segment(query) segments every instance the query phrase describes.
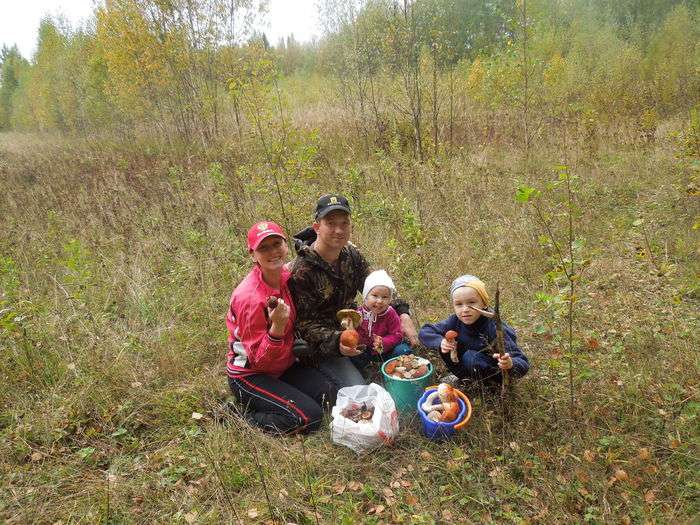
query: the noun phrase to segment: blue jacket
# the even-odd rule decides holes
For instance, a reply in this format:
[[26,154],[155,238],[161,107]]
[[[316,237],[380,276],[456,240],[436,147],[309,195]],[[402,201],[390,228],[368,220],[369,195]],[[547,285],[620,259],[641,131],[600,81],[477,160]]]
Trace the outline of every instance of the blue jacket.
[[[419,337],[423,345],[429,348],[437,349],[447,367],[452,373],[461,378],[469,377],[484,378],[500,375],[497,361],[491,355],[498,352],[495,347],[496,333],[496,325],[495,320],[482,316],[472,325],[467,325],[462,322],[453,314],[447,319],[434,324],[426,324],[420,329]],[[520,377],[526,374],[529,368],[529,361],[517,344],[515,331],[503,321],[505,352],[509,353],[513,362],[513,367],[510,371],[511,377]],[[442,353],[439,349],[445,333],[450,330],[458,331],[457,348],[460,359],[458,363],[451,362],[450,353]]]

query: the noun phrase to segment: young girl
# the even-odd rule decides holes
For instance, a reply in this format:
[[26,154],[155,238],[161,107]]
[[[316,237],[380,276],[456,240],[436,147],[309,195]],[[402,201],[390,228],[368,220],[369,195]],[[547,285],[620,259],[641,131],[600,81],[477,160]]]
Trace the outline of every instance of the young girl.
[[285,234],[280,226],[272,222],[260,222],[253,225],[248,232],[247,245],[254,263],[253,269],[233,291],[226,319],[229,347],[227,358],[227,370],[229,386],[242,405],[249,421],[266,431],[274,433],[304,432],[319,429],[322,419],[322,405],[335,403],[337,389],[319,370],[300,365],[293,354],[294,330],[296,310],[288,288],[289,272],[284,266],[288,252]]
[[[500,358],[495,346],[496,334],[496,324],[494,319],[485,316],[477,310],[486,310],[489,305],[489,298],[484,283],[472,275],[464,275],[454,280],[450,289],[451,298],[454,314],[443,321],[433,324],[426,324],[420,329],[419,338],[426,347],[440,350],[440,354],[448,369],[460,379],[475,379],[498,383],[502,382],[502,370],[510,370],[510,376],[516,378],[525,375],[529,368],[528,359],[517,345],[515,331],[503,322],[505,354]],[[450,340],[445,337],[446,333],[451,330],[457,332],[457,339]],[[451,355],[456,349],[457,355],[457,363],[452,360]]]
[[412,352],[409,345],[403,342],[401,323],[399,316],[390,304],[395,293],[395,287],[391,278],[385,270],[378,270],[369,274],[365,280],[363,291],[363,304],[358,310],[362,318],[362,323],[357,329],[360,336],[360,345],[364,345],[365,349],[361,355],[350,358],[357,368],[362,369],[372,360],[385,360]]

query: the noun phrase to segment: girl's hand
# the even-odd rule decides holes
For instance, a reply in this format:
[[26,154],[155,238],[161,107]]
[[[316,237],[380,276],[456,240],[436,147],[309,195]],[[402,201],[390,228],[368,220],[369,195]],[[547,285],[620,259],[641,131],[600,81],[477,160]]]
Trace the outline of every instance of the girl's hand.
[[457,345],[457,341],[455,340],[450,341],[445,338],[443,338],[441,342],[440,349],[442,353],[449,353],[455,351],[456,351]]
[[493,354],[492,357],[498,361],[498,365],[501,370],[510,370],[513,366],[512,358],[509,353],[505,353],[502,357],[498,354]]
[[375,335],[373,339],[373,350],[378,353],[382,353],[383,351],[383,344],[382,337],[377,335]]
[[278,300],[277,306],[273,309],[268,308],[268,312],[271,323],[271,326],[269,332],[271,336],[281,338],[284,336],[285,329],[290,315],[290,308],[280,297]]

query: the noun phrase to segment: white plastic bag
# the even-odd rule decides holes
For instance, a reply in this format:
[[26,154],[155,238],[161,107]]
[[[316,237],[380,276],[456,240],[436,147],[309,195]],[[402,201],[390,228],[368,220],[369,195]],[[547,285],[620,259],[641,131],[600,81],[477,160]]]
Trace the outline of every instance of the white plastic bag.
[[[338,393],[336,404],[332,410],[331,434],[333,442],[347,446],[359,454],[373,449],[385,444],[392,443],[399,430],[398,415],[394,401],[386,390],[379,385],[372,383],[368,385],[360,385],[341,388]],[[360,407],[363,403],[368,407],[375,407],[372,419],[367,422],[356,422],[341,415],[342,409]]]

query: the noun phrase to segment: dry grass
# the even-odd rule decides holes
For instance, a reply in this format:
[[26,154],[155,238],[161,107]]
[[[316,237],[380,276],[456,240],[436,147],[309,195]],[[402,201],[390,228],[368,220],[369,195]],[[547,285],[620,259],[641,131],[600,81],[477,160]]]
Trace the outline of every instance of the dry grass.
[[[576,414],[569,414],[564,320],[553,305],[534,300],[536,292],[557,296],[556,285],[545,276],[555,265],[552,252],[537,242],[542,232],[531,207],[515,203],[516,180],[542,186],[564,155],[554,141],[539,144],[526,164],[519,150],[499,141],[477,144],[421,165],[399,152],[363,156],[361,146],[326,130],[312,159],[295,159],[304,170],[281,181],[289,201],[283,218],[267,168],[255,143],[206,152],[182,153],[111,143],[4,134],[0,139],[0,205],[4,222],[0,240],[0,281],[3,361],[0,365],[0,518],[8,523],[289,522],[319,523],[618,522],[689,522],[698,512],[698,306],[697,197],[685,189],[698,176],[670,133],[649,146],[604,139],[590,157],[584,144],[570,144],[566,157],[578,178],[576,234],[585,240],[584,256],[591,260],[580,281],[576,320]],[[500,280],[506,319],[515,326],[534,367],[509,400],[511,416],[504,427],[498,399],[473,391],[477,413],[468,431],[453,442],[433,443],[420,437],[416,421],[406,420],[397,445],[360,458],[330,442],[327,430],[305,438],[270,438],[249,427],[223,404],[228,396],[223,370],[224,313],[231,288],[249,269],[242,236],[249,223],[264,216],[284,222],[291,231],[305,226],[317,194],[331,190],[347,192],[356,204],[354,240],[377,266],[388,268],[421,322],[447,316],[446,287],[457,274],[478,273],[491,288]],[[558,240],[566,234],[559,189],[542,201]],[[194,411],[206,414],[199,422],[190,417]],[[645,230],[632,223],[642,217]]]

